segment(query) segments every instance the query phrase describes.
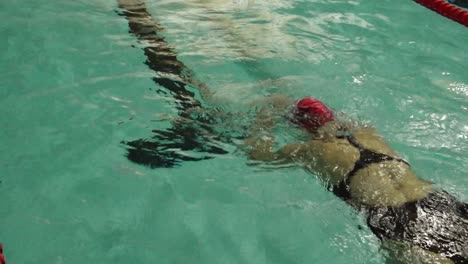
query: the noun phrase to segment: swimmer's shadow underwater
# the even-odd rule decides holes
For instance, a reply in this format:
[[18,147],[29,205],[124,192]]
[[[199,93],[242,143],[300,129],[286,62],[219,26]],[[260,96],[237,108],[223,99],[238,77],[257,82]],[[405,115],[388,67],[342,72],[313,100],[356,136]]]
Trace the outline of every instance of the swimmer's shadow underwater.
[[[213,121],[209,116],[194,116],[190,114],[193,109],[199,109],[201,104],[195,97],[194,92],[190,91],[186,86],[196,86],[203,90],[204,84],[198,82],[192,78],[192,73],[182,62],[177,59],[176,53],[173,49],[158,32],[162,31],[163,27],[155,22],[147,11],[144,2],[136,0],[120,0],[117,14],[128,19],[129,33],[137,38],[138,42],[144,45],[143,49],[146,59],[145,64],[158,75],[152,79],[156,84],[165,89],[163,93],[169,93],[176,102],[176,107],[180,119],[190,120],[194,122],[173,122],[171,127],[165,130],[153,130],[154,135],[150,138],[121,142],[126,146],[127,152],[126,156],[130,161],[153,168],[170,168],[178,165],[184,161],[199,161],[213,158],[214,156],[229,153],[222,148],[217,146],[215,141],[223,142],[222,135],[215,133],[211,125]],[[188,155],[187,152],[198,153],[197,155]]]
[[121,142],[126,145],[127,152],[126,157],[132,162],[154,168],[171,168],[179,165],[185,161],[198,161],[211,159],[219,155],[230,153],[218,145],[232,141],[232,137],[213,130],[213,121],[208,122],[204,119],[202,124],[200,118],[197,120],[191,119],[190,122],[173,122],[171,127],[165,130],[151,130],[154,134],[150,139],[140,139],[127,142]]

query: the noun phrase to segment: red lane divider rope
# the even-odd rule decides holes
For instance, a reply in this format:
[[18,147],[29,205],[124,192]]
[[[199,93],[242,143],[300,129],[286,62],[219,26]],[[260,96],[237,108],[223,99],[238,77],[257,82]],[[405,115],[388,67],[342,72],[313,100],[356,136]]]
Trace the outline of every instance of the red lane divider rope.
[[468,11],[454,5],[448,3],[444,0],[416,0],[414,1],[430,9],[459,23],[467,27],[468,27]]
[[0,242],[0,264],[6,264],[5,258],[3,254],[3,246]]

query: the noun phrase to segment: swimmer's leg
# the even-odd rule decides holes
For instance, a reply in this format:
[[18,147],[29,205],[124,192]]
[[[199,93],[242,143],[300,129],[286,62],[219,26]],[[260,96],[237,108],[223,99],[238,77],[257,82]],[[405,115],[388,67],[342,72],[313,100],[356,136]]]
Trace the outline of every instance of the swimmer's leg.
[[454,264],[454,262],[436,253],[429,251],[423,249],[417,246],[409,245],[405,243],[397,241],[391,240],[384,240],[381,247],[388,253],[386,261],[387,264]]

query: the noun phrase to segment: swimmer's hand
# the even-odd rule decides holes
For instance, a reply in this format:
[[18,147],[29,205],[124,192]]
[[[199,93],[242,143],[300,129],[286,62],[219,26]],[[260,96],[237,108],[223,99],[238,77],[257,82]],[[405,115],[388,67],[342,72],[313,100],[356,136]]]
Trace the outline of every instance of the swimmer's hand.
[[277,150],[274,149],[274,138],[270,135],[264,135],[259,138],[253,137],[246,138],[244,142],[247,147],[247,152],[250,160],[265,162],[272,162],[276,164],[287,164],[300,163],[304,162],[306,150],[306,145],[298,143],[296,144],[289,144]]
[[271,134],[271,130],[275,123],[274,119],[269,112],[267,108],[263,108],[256,116],[254,126],[251,128],[250,133],[251,135],[244,140],[244,143],[247,148],[246,150],[249,155],[249,158],[253,160],[264,161],[269,161],[275,159],[275,153],[273,147],[275,139]]
[[259,135],[255,135],[244,139],[244,143],[247,147],[247,152],[251,160],[264,161],[270,161],[275,160],[276,154],[273,149],[274,139],[271,135],[265,135],[261,136]]
[[273,95],[266,99],[270,103],[265,107],[263,108],[257,113],[254,124],[250,131],[250,136],[245,139],[244,142],[249,159],[258,161],[269,162],[279,162],[283,164],[299,161],[300,157],[303,157],[304,147],[302,144],[290,144],[285,146],[277,151],[274,148],[275,139],[271,132],[271,131],[275,124],[275,119],[280,116],[273,109],[285,109],[291,105],[292,100],[282,95]]

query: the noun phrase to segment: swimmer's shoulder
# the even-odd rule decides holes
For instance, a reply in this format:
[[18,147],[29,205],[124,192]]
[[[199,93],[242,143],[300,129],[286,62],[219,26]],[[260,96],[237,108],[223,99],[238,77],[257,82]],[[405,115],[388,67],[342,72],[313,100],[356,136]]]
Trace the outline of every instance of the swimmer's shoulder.
[[399,154],[389,146],[383,138],[374,127],[364,125],[360,125],[350,122],[330,122],[319,129],[319,136],[322,140],[323,144],[335,144],[336,146],[351,145],[347,138],[351,137],[361,146],[366,149],[379,153],[385,154],[394,157],[399,157]]
[[367,126],[363,126],[361,127],[353,128],[352,135],[357,142],[362,146],[367,149],[394,157],[398,157],[400,155],[396,151],[392,149],[378,132],[375,128]]

